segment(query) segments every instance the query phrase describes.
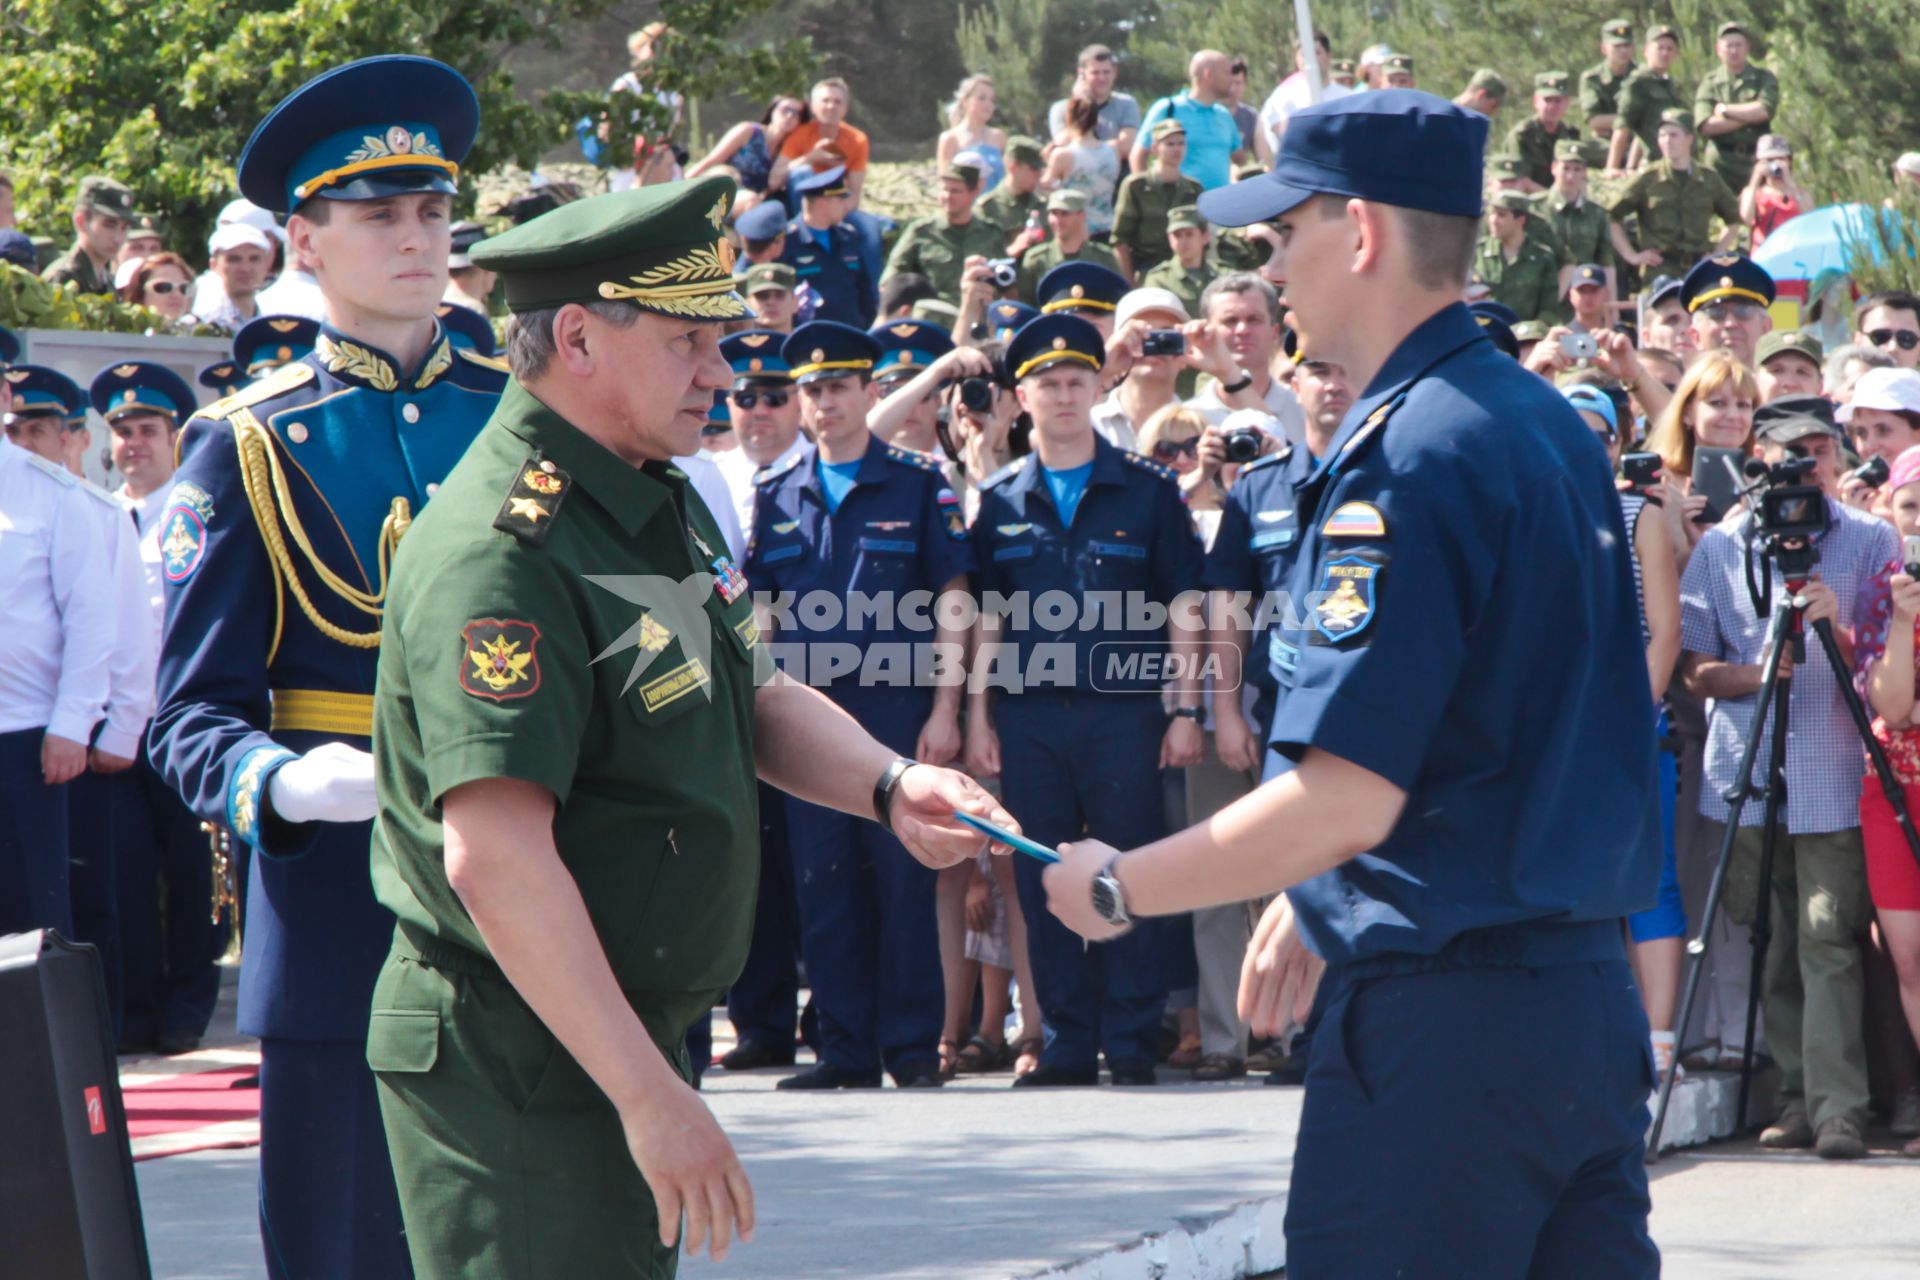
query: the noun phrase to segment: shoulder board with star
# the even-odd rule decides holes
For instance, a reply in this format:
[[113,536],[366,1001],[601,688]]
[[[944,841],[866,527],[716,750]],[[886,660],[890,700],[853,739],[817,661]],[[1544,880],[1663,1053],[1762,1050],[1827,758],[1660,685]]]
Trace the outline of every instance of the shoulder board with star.
[[313,367],[301,361],[295,361],[270,372],[257,381],[200,409],[195,416],[224,420],[240,409],[259,404],[295,389],[315,379],[316,375]]
[[1009,463],[990,475],[980,482],[980,488],[984,490],[999,485],[1012,477],[1020,470],[1024,460],[1017,460]]
[[754,482],[756,486],[767,484],[789,473],[811,454],[799,453],[779,464],[763,468],[754,474]]
[[513,535],[526,545],[538,547],[543,545],[572,483],[570,475],[556,464],[543,458],[541,451],[536,449],[516,470],[509,492],[492,526]]
[[1178,483],[1178,474],[1170,468],[1144,455],[1123,450],[1119,452],[1123,461],[1168,482]]
[[66,488],[71,488],[81,485],[82,481],[63,466],[52,462],[24,448],[21,451],[28,463]]
[[1243,464],[1239,471],[1239,475],[1245,475],[1257,470],[1283,464],[1291,455],[1294,447],[1290,442],[1277,451],[1262,456],[1249,463]]
[[889,444],[886,448],[886,455],[890,460],[909,465],[936,475],[944,475],[940,461],[931,455]]
[[476,351],[465,348],[457,348],[456,353],[462,360],[490,371],[505,375],[510,374],[510,368],[504,359],[482,355]]

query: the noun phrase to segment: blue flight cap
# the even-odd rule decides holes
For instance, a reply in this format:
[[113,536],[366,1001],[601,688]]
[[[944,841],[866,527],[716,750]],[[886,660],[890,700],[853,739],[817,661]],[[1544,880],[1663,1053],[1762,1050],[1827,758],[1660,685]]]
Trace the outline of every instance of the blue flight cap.
[[881,353],[880,346],[872,337],[860,329],[833,321],[814,321],[796,328],[783,343],[783,353],[797,385],[848,375],[870,375]]
[[736,383],[770,382],[783,383],[792,381],[792,372],[782,345],[787,335],[771,330],[747,330],[728,335],[719,344],[721,354],[732,369]]
[[771,241],[782,232],[788,220],[785,208],[778,201],[770,200],[761,202],[738,217],[734,224],[736,232],[745,240],[757,242]]
[[954,347],[949,330],[926,321],[903,319],[878,324],[868,331],[880,346],[881,354],[873,370],[876,379],[892,376],[917,374]]
[[497,342],[491,322],[477,311],[464,305],[446,303],[438,307],[436,314],[447,337],[455,348],[471,350],[482,356],[493,357],[497,350]]
[[1085,319],[1070,314],[1047,314],[1033,319],[1015,333],[1006,351],[1004,363],[1014,383],[1063,361],[1072,361],[1097,371],[1104,365],[1105,342],[1098,329]]
[[167,367],[153,362],[135,361],[110,366],[97,373],[90,383],[87,396],[94,408],[109,424],[128,413],[154,413],[167,416],[175,427],[183,423],[198,407],[198,399],[184,379]]
[[357,201],[428,191],[450,194],[479,127],[479,103],[471,85],[454,68],[432,59],[409,55],[383,55],[350,62],[313,78],[280,102],[255,129],[237,164],[241,194],[262,207],[284,215],[312,197]]
[[1777,295],[1772,275],[1743,254],[1729,253],[1704,258],[1688,271],[1681,284],[1681,300],[1689,314],[1713,302],[1725,299],[1753,302],[1765,307],[1771,305]]
[[1512,327],[1520,322],[1518,315],[1509,306],[1492,299],[1483,299],[1468,306],[1477,322],[1496,347],[1517,361],[1520,357],[1519,343]]
[[796,166],[790,170],[788,184],[791,189],[803,195],[818,195],[833,196],[849,194],[849,189],[845,181],[846,166],[842,163],[817,172],[805,166]]
[[1681,279],[1668,275],[1662,275],[1655,278],[1648,291],[1647,304],[1649,309],[1659,305],[1670,297],[1678,297],[1682,286]]
[[1605,268],[1598,264],[1588,263],[1576,267],[1571,277],[1569,288],[1583,285],[1596,286],[1606,286],[1607,280]]
[[8,366],[18,359],[22,351],[22,347],[17,337],[10,329],[0,326],[0,367]]
[[232,394],[239,384],[245,381],[245,374],[237,363],[230,359],[205,366],[197,373],[197,380],[200,385],[215,391],[222,397]]
[[987,324],[993,338],[1004,341],[1011,338],[1012,334],[1040,314],[1037,308],[1011,299],[997,301],[989,305],[986,312]]
[[1332,194],[1453,216],[1478,217],[1482,211],[1483,154],[1489,122],[1485,116],[1418,89],[1388,89],[1350,95],[1304,108],[1290,116],[1277,159],[1267,175],[1207,191],[1198,201],[1201,214],[1219,226],[1242,226],[1280,216],[1315,194]]
[[1618,434],[1618,415],[1611,397],[1597,387],[1583,384],[1561,388],[1561,394],[1576,409],[1594,413],[1602,418],[1612,434]]
[[1040,279],[1036,288],[1036,302],[1041,313],[1084,311],[1114,312],[1121,298],[1133,288],[1125,278],[1110,268],[1094,262],[1075,260],[1061,263],[1050,270]]
[[303,358],[315,349],[320,331],[320,323],[309,318],[285,315],[258,316],[239,328],[233,340],[233,360],[249,379]]
[[4,375],[13,392],[13,411],[14,416],[53,414],[71,422],[84,421],[87,410],[87,396],[74,381],[56,370],[41,365],[21,364],[9,369]]

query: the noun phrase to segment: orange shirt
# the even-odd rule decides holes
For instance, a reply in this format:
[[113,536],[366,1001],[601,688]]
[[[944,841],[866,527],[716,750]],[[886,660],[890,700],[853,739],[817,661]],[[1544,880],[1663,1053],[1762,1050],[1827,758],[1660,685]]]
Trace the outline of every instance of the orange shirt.
[[[850,173],[863,172],[868,167],[869,143],[867,135],[858,128],[842,123],[831,141],[824,145],[843,159]],[[816,122],[810,121],[797,127],[782,144],[780,154],[795,162],[803,158],[820,143],[820,125]]]

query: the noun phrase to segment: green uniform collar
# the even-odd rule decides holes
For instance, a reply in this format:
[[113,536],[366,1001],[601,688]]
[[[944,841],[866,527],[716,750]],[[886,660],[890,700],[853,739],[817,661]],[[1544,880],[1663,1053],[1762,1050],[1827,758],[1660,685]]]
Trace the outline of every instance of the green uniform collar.
[[657,508],[673,499],[685,476],[669,463],[649,462],[637,469],[564,419],[515,380],[509,380],[496,411],[497,418],[509,432],[542,451],[543,456],[565,470],[577,486],[589,493],[629,536],[635,535],[655,516]]

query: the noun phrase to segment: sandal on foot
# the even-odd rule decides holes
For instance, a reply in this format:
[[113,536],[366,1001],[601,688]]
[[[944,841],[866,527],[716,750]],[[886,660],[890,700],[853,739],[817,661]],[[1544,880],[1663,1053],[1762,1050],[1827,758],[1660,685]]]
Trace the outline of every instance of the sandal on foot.
[[1027,1037],[1017,1041],[1010,1047],[1015,1056],[1014,1069],[1016,1077],[1026,1075],[1038,1069],[1044,1044],[1040,1037]]
[[955,1072],[961,1074],[979,1074],[997,1071],[1005,1068],[1009,1061],[1008,1046],[1003,1042],[997,1045],[980,1035],[974,1035],[961,1047],[955,1062]]
[[1166,1060],[1168,1066],[1180,1069],[1190,1069],[1198,1065],[1203,1056],[1200,1038],[1197,1034],[1182,1037],[1177,1046]]
[[957,1068],[959,1044],[955,1040],[943,1038],[938,1041],[938,1074],[940,1079],[944,1080],[953,1078]]

